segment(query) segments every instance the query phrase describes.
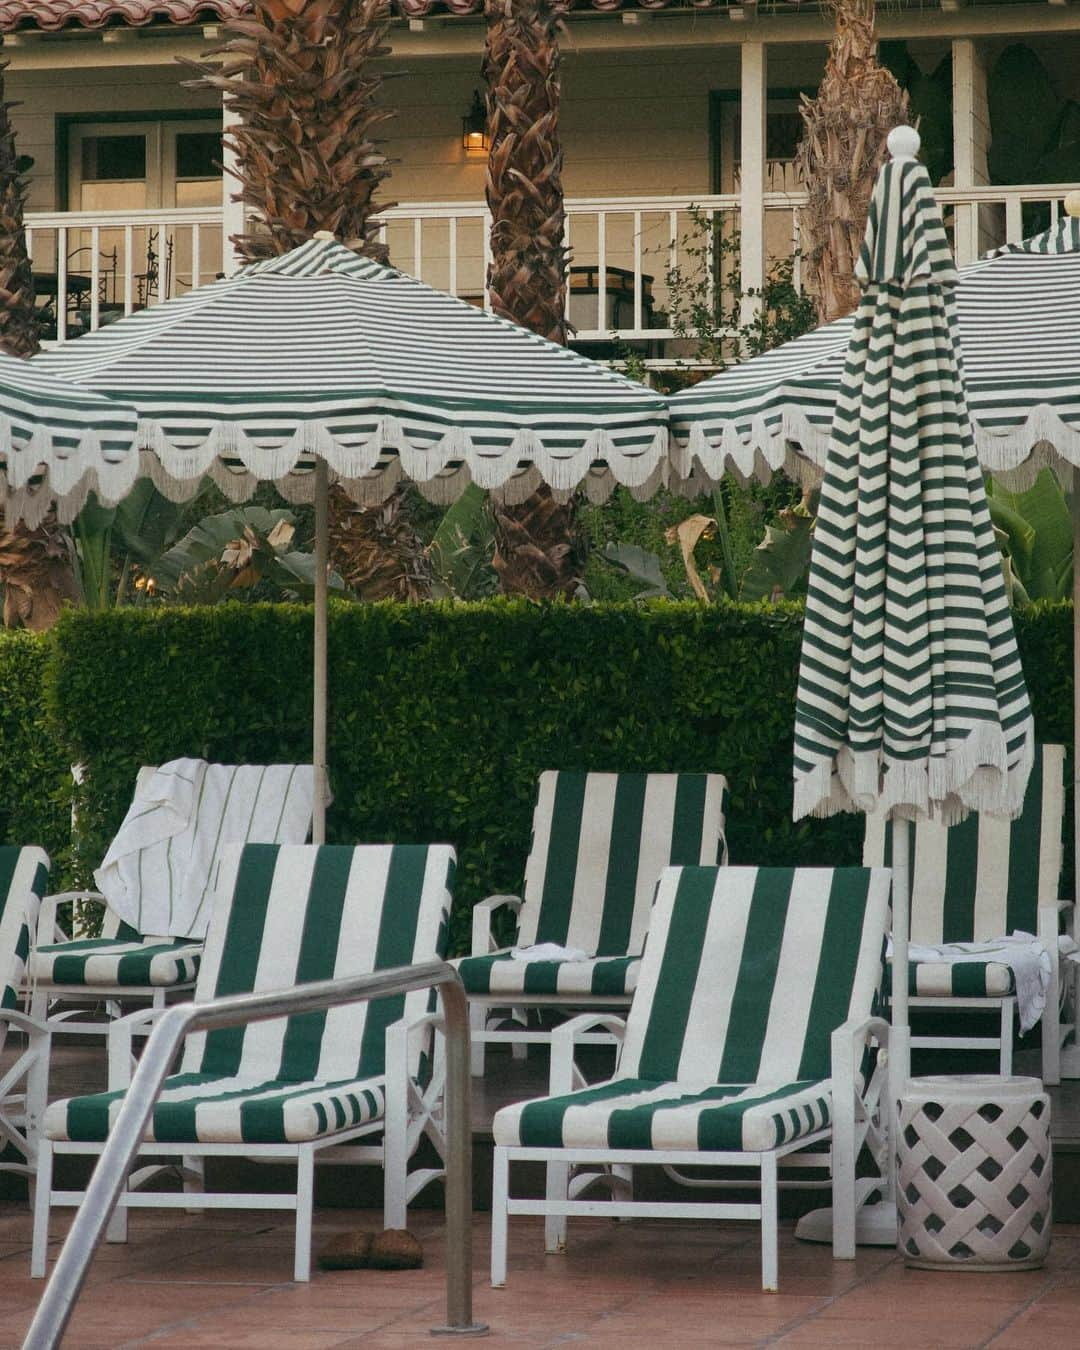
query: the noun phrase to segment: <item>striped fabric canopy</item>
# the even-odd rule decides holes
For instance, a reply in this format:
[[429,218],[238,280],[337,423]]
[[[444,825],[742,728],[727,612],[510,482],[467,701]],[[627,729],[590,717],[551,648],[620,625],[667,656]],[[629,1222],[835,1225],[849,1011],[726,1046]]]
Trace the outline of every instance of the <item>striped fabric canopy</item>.
[[60,521],[72,521],[93,489],[103,503],[112,505],[130,491],[139,469],[136,448],[137,415],[134,408],[54,376],[36,364],[0,352],[0,511],[10,526],[22,519],[33,528],[55,502]]
[[320,455],[353,498],[370,504],[383,499],[404,475],[434,501],[452,501],[470,481],[520,501],[543,480],[561,495],[583,484],[592,499],[603,499],[618,482],[645,496],[658,484],[667,459],[667,403],[661,396],[597,364],[392,269],[360,257],[328,237],[316,237],[284,256],[251,265],[236,275],[126,318],[35,359],[36,367],[137,405],[141,447],[152,452],[147,469],[162,492],[177,500],[191,495],[208,473],[234,501],[248,498],[258,480],[272,480],[289,500],[311,499],[311,456]]
[[927,172],[911,156],[901,155],[883,168],[875,189],[857,272],[864,291],[856,314],[836,408],[814,541],[797,699],[795,737],[795,818],[847,810],[891,810],[950,823],[972,809],[1009,816],[1019,814],[1033,757],[1032,719],[966,405],[960,360],[951,334],[956,273]]
[[[955,292],[968,402],[981,464],[995,473],[1007,473],[1013,486],[1024,486],[1054,454],[1080,465],[1080,378],[1080,220],[1064,217],[1055,227],[1020,244],[1006,246],[961,271]],[[820,477],[855,318],[848,316],[685,390],[672,400],[673,467],[685,480],[718,479],[727,468],[742,478],[766,478],[780,467],[802,480]]]

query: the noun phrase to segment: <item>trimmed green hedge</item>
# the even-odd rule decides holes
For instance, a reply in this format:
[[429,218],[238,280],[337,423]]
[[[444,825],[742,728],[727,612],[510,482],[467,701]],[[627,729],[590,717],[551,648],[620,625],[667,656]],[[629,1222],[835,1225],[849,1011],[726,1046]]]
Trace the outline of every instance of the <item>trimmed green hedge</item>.
[[54,862],[54,878],[65,874],[70,849],[71,759],[46,720],[41,693],[50,651],[49,639],[32,633],[0,631],[0,842],[37,842],[47,849]]
[[[858,861],[862,821],[854,816],[794,824],[790,818],[792,717],[802,611],[795,604],[703,607],[693,602],[580,606],[501,600],[474,604],[334,606],[330,625],[330,759],[334,796],[328,835],[339,840],[450,840],[460,857],[455,946],[463,947],[470,903],[490,892],[517,889],[521,884],[536,776],[546,767],[723,771],[730,784],[729,840],[733,861],[768,863]],[[123,816],[138,765],[190,754],[225,761],[301,760],[310,756],[311,610],[287,605],[226,605],[213,608],[68,612],[47,646],[40,639],[0,640],[0,672],[22,671],[12,734],[39,746],[39,771],[0,781],[0,818],[9,837],[31,838],[38,818],[49,821],[38,837],[53,841],[69,761],[84,761],[90,772],[81,793],[77,870],[85,880]],[[1022,610],[1017,623],[1041,736],[1071,741],[1071,605]],[[39,735],[38,691],[45,668],[50,735]]]

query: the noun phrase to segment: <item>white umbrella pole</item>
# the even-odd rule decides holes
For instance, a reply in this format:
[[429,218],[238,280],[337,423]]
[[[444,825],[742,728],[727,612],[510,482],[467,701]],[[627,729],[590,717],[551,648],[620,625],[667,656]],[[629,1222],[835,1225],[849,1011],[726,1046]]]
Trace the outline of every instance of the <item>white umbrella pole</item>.
[[888,1067],[888,1194],[891,1201],[895,1196],[896,1151],[898,1118],[897,1105],[910,1074],[909,957],[911,874],[911,821],[894,815],[892,821],[892,959],[890,1037]]
[[319,456],[315,463],[315,550],[314,633],[313,671],[314,698],[313,705],[313,754],[314,790],[312,839],[315,844],[325,843],[325,825],[327,790],[326,751],[327,729],[327,621],[328,599],[328,471],[326,461]]

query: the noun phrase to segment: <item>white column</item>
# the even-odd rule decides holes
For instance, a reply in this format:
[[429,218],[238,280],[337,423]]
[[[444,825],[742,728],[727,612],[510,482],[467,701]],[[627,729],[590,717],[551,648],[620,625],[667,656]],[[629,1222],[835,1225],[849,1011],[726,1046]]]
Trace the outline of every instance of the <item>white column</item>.
[[[765,213],[763,197],[765,189],[766,153],[767,54],[765,44],[759,41],[748,41],[741,46],[741,116],[740,171],[740,266],[742,290],[761,292],[765,277]],[[760,304],[760,299],[746,297],[742,302],[741,321],[745,324],[753,321]]]
[[[987,93],[987,71],[983,52],[973,39],[962,38],[953,40],[953,113],[954,183],[959,189],[988,185],[989,115]],[[957,209],[956,232],[957,261],[962,265],[975,260],[983,250],[996,243],[991,207],[964,206]]]
[[[244,233],[246,229],[245,208],[242,203],[232,200],[241,186],[229,168],[235,168],[235,155],[226,139],[223,151],[222,219],[223,223],[222,270],[226,276],[232,275],[240,265],[240,261],[230,240],[231,236]],[[227,135],[233,127],[239,124],[240,118],[226,96],[223,100],[223,130]]]

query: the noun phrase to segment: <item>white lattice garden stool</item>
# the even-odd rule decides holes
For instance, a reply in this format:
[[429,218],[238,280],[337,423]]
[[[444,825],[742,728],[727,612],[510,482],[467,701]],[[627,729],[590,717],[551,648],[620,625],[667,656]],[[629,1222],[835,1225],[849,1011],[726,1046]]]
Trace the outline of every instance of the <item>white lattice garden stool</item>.
[[1052,1177],[1049,1099],[1039,1078],[972,1075],[910,1079],[900,1100],[897,1155],[898,1185],[899,1247],[909,1265],[933,1268],[990,1270],[1031,1268],[1043,1264],[1050,1244]]

